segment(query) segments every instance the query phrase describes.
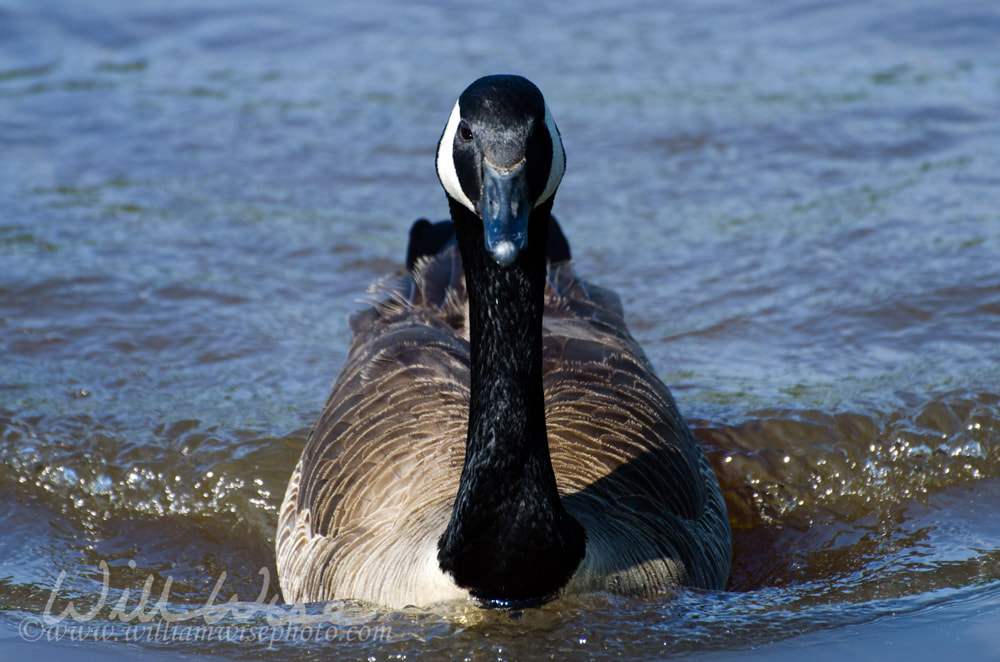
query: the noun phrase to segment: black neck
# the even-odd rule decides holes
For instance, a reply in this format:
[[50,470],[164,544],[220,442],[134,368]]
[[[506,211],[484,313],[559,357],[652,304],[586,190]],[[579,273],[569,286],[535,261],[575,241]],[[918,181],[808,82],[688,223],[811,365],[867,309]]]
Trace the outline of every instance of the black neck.
[[502,268],[485,249],[481,220],[453,200],[451,206],[469,294],[471,373],[469,423],[464,466],[450,522],[439,542],[439,565],[478,598],[505,601],[542,600],[553,594],[569,579],[584,554],[585,539],[582,527],[564,509],[558,494],[547,443],[542,376],[542,315],[546,273],[545,255],[551,202],[534,210],[529,221],[528,244],[512,265]]

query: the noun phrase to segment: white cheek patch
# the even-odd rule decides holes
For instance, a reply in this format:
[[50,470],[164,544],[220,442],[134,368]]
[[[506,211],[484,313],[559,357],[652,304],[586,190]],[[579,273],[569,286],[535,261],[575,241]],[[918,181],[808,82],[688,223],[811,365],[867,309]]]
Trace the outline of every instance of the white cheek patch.
[[456,102],[445,129],[438,147],[436,161],[437,174],[442,185],[449,196],[476,214],[476,208],[462,189],[454,163],[453,147],[458,126],[461,120],[460,103]]
[[545,123],[552,141],[552,162],[549,175],[545,189],[535,203],[536,207],[550,198],[555,192],[565,172],[565,154],[560,134],[547,104],[545,104]]

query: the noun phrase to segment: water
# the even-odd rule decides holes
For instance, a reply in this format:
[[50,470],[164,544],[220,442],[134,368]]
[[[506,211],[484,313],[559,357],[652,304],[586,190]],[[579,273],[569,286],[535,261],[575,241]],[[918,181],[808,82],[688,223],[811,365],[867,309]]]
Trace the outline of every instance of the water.
[[[0,14],[0,658],[97,659],[419,658],[636,657],[875,659],[992,658],[1000,645],[1000,383],[1000,9],[992,2],[742,3],[517,5],[473,10],[455,3],[7,2]],[[494,72],[524,73],[544,91],[564,136],[569,166],[555,205],[583,277],[621,292],[632,330],[675,395],[719,471],[735,533],[731,590],[646,601],[591,595],[512,615],[470,611],[381,613],[356,605],[331,605],[309,637],[281,625],[297,613],[254,604],[274,598],[272,538],[284,486],[348,345],[347,317],[372,281],[399,268],[410,221],[447,212],[432,166],[435,144],[456,96],[475,77]],[[191,641],[206,623],[268,636]],[[48,627],[72,603],[104,638],[68,617]],[[240,613],[196,612],[236,595]]]

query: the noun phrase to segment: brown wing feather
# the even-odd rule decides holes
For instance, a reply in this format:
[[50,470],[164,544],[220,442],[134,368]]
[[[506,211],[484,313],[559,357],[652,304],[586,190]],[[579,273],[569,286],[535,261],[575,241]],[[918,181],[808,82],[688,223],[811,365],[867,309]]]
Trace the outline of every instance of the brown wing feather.
[[[354,337],[349,355],[309,440],[289,488],[279,521],[278,564],[286,601],[353,597],[391,604],[417,602],[429,594],[448,596],[448,590],[433,591],[421,585],[420,569],[406,570],[417,548],[426,562],[446,525],[457,490],[463,459],[469,400],[468,308],[460,259],[454,247],[418,265],[414,275],[382,284],[377,305],[352,317]],[[550,267],[545,309],[543,363],[547,422],[553,466],[566,506],[588,530],[588,552],[569,588],[648,592],[679,583],[719,588],[729,571],[728,524],[718,489],[707,489],[716,479],[664,386],[625,327],[620,302],[615,293],[578,281],[568,263]]]

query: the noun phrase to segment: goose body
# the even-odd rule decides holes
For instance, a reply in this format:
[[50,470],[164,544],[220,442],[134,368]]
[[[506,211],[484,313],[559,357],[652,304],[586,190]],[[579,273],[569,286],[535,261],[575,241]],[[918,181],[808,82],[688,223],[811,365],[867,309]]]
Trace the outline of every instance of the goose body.
[[526,78],[492,75],[475,82],[460,96],[439,143],[436,168],[449,199],[452,221],[433,225],[420,220],[411,231],[406,275],[380,285],[376,305],[352,317],[353,340],[348,357],[295,468],[280,511],[276,543],[278,576],[286,603],[354,599],[394,608],[472,597],[487,603],[541,602],[559,594],[597,590],[649,595],[680,585],[721,589],[728,578],[731,548],[729,523],[717,479],[668,391],[625,326],[621,304],[616,294],[578,279],[570,265],[568,245],[550,209],[566,163],[558,131],[540,92]]

